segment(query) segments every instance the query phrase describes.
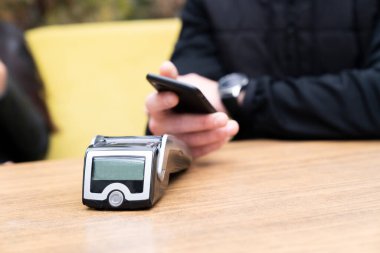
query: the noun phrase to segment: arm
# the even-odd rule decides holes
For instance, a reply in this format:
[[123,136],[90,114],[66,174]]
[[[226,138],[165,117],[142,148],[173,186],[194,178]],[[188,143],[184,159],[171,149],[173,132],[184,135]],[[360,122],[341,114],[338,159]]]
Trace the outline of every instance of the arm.
[[1,98],[4,94],[6,91],[6,83],[7,73],[5,65],[0,61],[0,100]]
[[248,120],[242,128],[247,130],[238,134],[242,137],[249,138],[257,136],[301,139],[308,138],[380,138],[380,24],[374,30],[366,65],[361,69],[345,70],[337,74],[329,74],[313,77],[303,77],[295,79],[276,80],[271,77],[263,77],[252,81],[246,92],[243,104],[243,110]]
[[[40,159],[45,155],[48,144],[49,131],[41,114],[22,90],[15,85],[10,78],[6,79],[6,71],[0,73],[0,79],[4,80],[3,85],[7,87],[0,98],[0,131],[2,136],[2,140],[0,143],[0,160],[11,160],[16,162]],[[4,64],[0,64],[3,69],[5,70]]]
[[[244,97],[242,105],[243,118],[236,119],[240,125],[240,131],[235,138],[242,139],[260,137],[290,138],[295,139],[332,138],[367,138],[380,137],[380,25],[374,28],[372,43],[367,58],[367,64],[361,69],[344,70],[340,73],[317,76],[306,76],[298,78],[288,78],[281,80],[268,76],[252,79]],[[218,58],[207,14],[204,9],[201,0],[189,0],[183,12],[183,29],[173,56],[173,61],[178,67],[181,74],[194,72],[212,79],[216,79],[224,75],[222,66]],[[219,99],[218,94],[214,93],[213,97]],[[210,64],[215,66],[209,69]]]

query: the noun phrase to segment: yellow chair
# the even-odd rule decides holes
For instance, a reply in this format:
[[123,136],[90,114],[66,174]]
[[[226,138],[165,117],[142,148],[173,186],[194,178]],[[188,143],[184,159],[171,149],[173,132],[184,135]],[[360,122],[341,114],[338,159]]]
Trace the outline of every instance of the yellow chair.
[[26,33],[26,38],[46,88],[47,103],[58,130],[52,137],[47,158],[52,159],[84,156],[85,149],[94,135],[98,134],[115,136],[140,135],[144,134],[147,117],[144,110],[144,103],[146,95],[153,90],[145,79],[147,72],[157,72],[162,61],[168,59],[176,41],[181,23],[175,19],[167,20],[151,20],[69,25],[44,27],[31,30]]

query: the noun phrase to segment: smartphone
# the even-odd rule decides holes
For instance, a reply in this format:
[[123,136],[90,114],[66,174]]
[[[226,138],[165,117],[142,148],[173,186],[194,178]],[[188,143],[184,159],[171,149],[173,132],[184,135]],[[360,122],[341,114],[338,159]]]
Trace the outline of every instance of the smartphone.
[[204,114],[213,113],[217,111],[198,88],[190,84],[185,83],[169,78],[157,75],[151,74],[147,74],[146,78],[153,86],[158,92],[165,91],[170,91],[175,93],[179,98],[179,102],[177,106],[173,108],[173,111],[179,113],[187,113]]

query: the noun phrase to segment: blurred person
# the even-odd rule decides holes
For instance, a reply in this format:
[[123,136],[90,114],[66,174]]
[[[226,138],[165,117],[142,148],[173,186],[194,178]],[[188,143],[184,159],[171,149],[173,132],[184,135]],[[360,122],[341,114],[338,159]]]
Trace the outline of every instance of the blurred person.
[[41,159],[45,156],[48,146],[49,134],[52,129],[52,126],[43,97],[43,88],[41,83],[37,76],[35,65],[27,49],[22,32],[15,27],[5,22],[0,22],[0,127],[0,132],[1,136],[0,147],[0,163],[8,161],[19,162]]
[[[159,74],[193,84],[200,88],[219,112],[207,115],[175,114],[170,111],[178,102],[178,98],[172,93],[153,93],[146,99],[146,105],[149,116],[149,130],[156,135],[166,133],[175,135],[189,144],[195,157],[202,156],[219,148],[232,137],[236,139],[269,138],[292,139],[367,139],[380,137],[380,36],[379,1],[373,0],[362,1],[354,0],[341,1],[293,0],[270,1],[266,0],[188,0],[182,12],[182,29],[171,60],[174,64],[167,62],[161,66]],[[235,87],[238,92],[233,94],[226,91],[225,86]]]

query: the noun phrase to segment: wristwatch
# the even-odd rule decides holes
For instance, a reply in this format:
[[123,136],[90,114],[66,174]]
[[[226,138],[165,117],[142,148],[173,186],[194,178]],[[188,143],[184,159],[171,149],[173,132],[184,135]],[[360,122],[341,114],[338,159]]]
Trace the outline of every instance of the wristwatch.
[[223,77],[219,80],[219,84],[218,88],[219,92],[222,102],[231,116],[234,118],[240,114],[240,107],[238,103],[238,98],[241,92],[246,89],[249,82],[249,78],[245,75],[240,73],[233,73]]

